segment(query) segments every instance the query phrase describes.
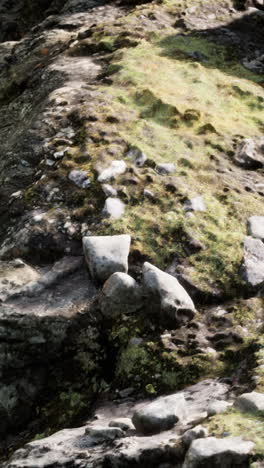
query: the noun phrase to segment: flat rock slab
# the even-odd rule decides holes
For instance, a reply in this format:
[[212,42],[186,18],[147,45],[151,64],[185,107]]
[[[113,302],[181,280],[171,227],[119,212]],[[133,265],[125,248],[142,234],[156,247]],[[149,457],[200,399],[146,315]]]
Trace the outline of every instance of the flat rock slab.
[[114,272],[122,272],[127,273],[128,267],[128,258],[131,240],[130,235],[118,235],[114,236],[101,236],[83,237],[83,248],[86,261],[92,278],[101,282],[106,281]]
[[254,443],[249,441],[245,441],[239,437],[234,438],[232,437],[222,439],[218,439],[214,437],[207,437],[209,438],[198,439],[193,441],[187,453],[183,466],[183,468],[217,468],[221,467],[226,468],[231,468],[235,467],[244,468],[248,468],[249,456],[254,446]]
[[234,405],[242,411],[252,413],[256,413],[262,411],[264,412],[264,393],[252,392],[251,393],[247,393],[240,395],[237,399]]
[[193,318],[195,313],[195,307],[192,300],[186,291],[180,284],[177,279],[167,273],[164,272],[147,262],[145,262],[143,268],[143,282],[144,294],[146,295],[148,302],[149,310],[160,315],[161,319],[164,316],[175,322],[185,323],[187,321]]
[[248,219],[248,235],[258,239],[264,240],[264,216],[253,216]]
[[133,416],[132,421],[135,426],[137,431],[144,434],[155,434],[170,429],[180,420],[184,420],[186,417],[186,405],[183,392],[165,397],[159,398],[142,408],[136,411]]
[[264,280],[264,245],[260,239],[256,239],[252,237],[247,236],[244,241],[244,250],[242,270],[243,277],[250,287],[254,288],[258,288],[262,287]]

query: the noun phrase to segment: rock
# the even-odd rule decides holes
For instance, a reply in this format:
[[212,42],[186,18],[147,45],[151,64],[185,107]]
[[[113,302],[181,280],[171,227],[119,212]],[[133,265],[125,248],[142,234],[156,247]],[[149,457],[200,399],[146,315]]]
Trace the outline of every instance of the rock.
[[217,400],[219,401],[214,401],[209,404],[208,408],[207,413],[209,417],[214,415],[223,413],[227,411],[229,407],[233,405],[232,404],[228,402],[221,400]]
[[119,428],[123,431],[133,430],[135,429],[130,418],[116,418],[118,419],[111,420],[109,423],[109,427],[115,427]]
[[188,447],[189,447],[194,440],[204,438],[208,436],[208,429],[202,426],[203,425],[199,425],[194,427],[193,428],[186,431],[183,435],[182,440],[185,446]]
[[177,279],[145,261],[143,268],[143,283],[144,293],[147,297],[147,306],[150,312],[153,312],[160,315],[161,319],[164,317],[176,322],[183,323],[193,318],[195,313],[195,307],[190,297],[185,290],[180,284]]
[[103,210],[103,215],[109,218],[114,219],[118,219],[122,217],[125,211],[125,205],[119,198],[109,197],[105,200],[105,204]]
[[249,393],[245,393],[241,395],[237,398],[235,402],[235,406],[244,412],[255,413],[259,412],[260,411],[264,411],[264,394],[253,391],[253,392]]
[[132,313],[141,308],[143,304],[142,292],[141,289],[135,280],[130,276],[125,273],[117,272],[112,274],[105,283],[102,290],[100,300],[100,306],[102,313],[105,317],[114,317],[123,313]]
[[156,170],[160,175],[167,175],[175,172],[176,170],[175,164],[171,163],[161,163],[156,165]]
[[264,163],[264,148],[263,141],[257,143],[257,142],[252,139],[248,138],[243,141],[238,147],[235,155],[234,160],[237,164],[245,168],[250,169],[257,169],[263,167]]
[[85,430],[85,434],[93,438],[96,442],[97,443],[107,442],[115,440],[115,439],[123,437],[125,434],[121,428],[119,427],[109,427],[99,426],[95,426],[87,427]]
[[253,216],[248,219],[248,235],[258,239],[264,240],[264,216]]
[[244,242],[244,250],[242,268],[242,275],[243,277],[250,287],[258,289],[262,287],[264,280],[264,245],[260,239],[256,239],[252,237],[246,236]]
[[117,190],[115,188],[108,184],[103,184],[102,187],[103,191],[107,198],[108,197],[116,197],[117,195]]
[[231,468],[235,467],[244,468],[248,468],[249,456],[254,446],[254,443],[249,441],[245,441],[239,437],[229,437],[222,439],[218,439],[214,437],[207,437],[209,438],[198,439],[193,441],[186,455],[182,468],[216,468],[220,467]]
[[146,155],[139,149],[135,147],[133,147],[127,152],[126,156],[130,159],[131,159],[134,164],[138,167],[142,167],[146,161],[147,159]]
[[106,281],[114,272],[122,272],[127,273],[128,267],[128,256],[130,247],[131,239],[130,235],[118,235],[114,236],[92,236],[83,238],[83,246],[85,258],[92,278],[101,281]]
[[156,199],[156,198],[155,194],[151,191],[147,189],[146,190],[145,188],[143,193],[145,198],[147,198],[152,201],[155,201]]
[[36,281],[40,278],[40,274],[34,269],[19,259],[14,260],[9,262],[0,261],[0,300],[5,301],[9,297],[20,291],[24,287],[32,282]]
[[184,207],[185,211],[206,211],[206,207],[202,196],[198,196],[188,200],[184,203]]
[[91,183],[89,178],[87,176],[86,172],[81,170],[72,170],[69,174],[69,180],[71,180],[77,187],[85,189],[89,187]]
[[162,397],[155,400],[151,403],[138,410],[136,410],[132,418],[132,421],[137,431],[144,434],[154,434],[171,429],[178,421],[183,421],[186,417],[186,405],[183,392],[165,397]]
[[100,172],[98,177],[98,181],[102,183],[104,183],[108,182],[113,179],[115,179],[120,175],[121,175],[126,172],[126,168],[127,168],[125,161],[121,160],[113,160],[108,168],[105,169]]

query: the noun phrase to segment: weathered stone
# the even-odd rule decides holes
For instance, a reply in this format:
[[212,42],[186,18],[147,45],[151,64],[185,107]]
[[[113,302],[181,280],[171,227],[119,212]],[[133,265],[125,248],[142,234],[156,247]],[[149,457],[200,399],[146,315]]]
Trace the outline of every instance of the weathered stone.
[[130,159],[131,159],[134,164],[138,167],[142,167],[146,161],[147,159],[146,155],[139,149],[135,147],[133,147],[127,152],[126,156]]
[[159,398],[142,408],[136,411],[133,416],[132,421],[135,426],[137,431],[144,434],[153,434],[165,431],[171,428],[180,420],[184,420],[186,417],[186,405],[184,395],[183,393],[178,393],[176,394]]
[[248,169],[257,169],[263,167],[264,163],[264,159],[263,142],[257,142],[250,138],[248,138],[241,143],[237,149],[234,159],[237,164]]
[[115,427],[119,428],[123,431],[133,430],[135,429],[130,418],[116,418],[118,419],[111,420],[109,423],[109,427]]
[[209,417],[214,415],[226,412],[230,406],[233,406],[230,403],[222,400],[215,400],[217,401],[212,401],[209,405],[207,411],[207,413]]
[[217,468],[219,467],[232,468],[236,466],[242,468],[248,468],[249,456],[254,446],[254,442],[245,441],[238,437],[235,438],[231,437],[222,439],[218,439],[214,437],[207,437],[209,438],[198,439],[193,441],[188,451],[182,468]]
[[87,427],[85,430],[85,434],[93,438],[97,443],[108,442],[124,436],[125,434],[121,428],[119,427],[106,427],[97,425],[95,426]]
[[20,291],[26,285],[32,282],[36,281],[40,278],[40,274],[34,269],[19,259],[14,260],[9,262],[0,261],[0,300],[3,301],[14,294]]
[[104,193],[106,196],[107,197],[116,197],[117,195],[117,190],[115,188],[108,184],[102,184],[102,188]]
[[89,187],[91,183],[89,178],[87,176],[86,172],[81,170],[72,170],[69,174],[69,180],[71,180],[74,184],[80,188],[84,188],[85,189]]
[[248,219],[248,235],[258,239],[264,240],[264,216],[253,216]]
[[83,237],[83,246],[85,258],[89,268],[90,273],[93,279],[96,279],[102,281],[106,281],[114,272],[122,272],[127,273],[128,267],[128,257],[131,239],[130,235],[118,235],[114,236],[99,236]]
[[190,297],[185,290],[180,284],[177,279],[145,261],[143,268],[143,281],[144,293],[147,297],[147,306],[150,312],[158,313],[162,319],[162,317],[178,322],[183,323],[193,318],[195,313],[195,307]]
[[194,427],[193,428],[186,431],[183,435],[182,440],[185,446],[188,447],[189,447],[194,440],[204,438],[208,436],[208,429],[202,426],[203,425],[199,425]]
[[112,274],[105,283],[102,290],[100,300],[100,307],[104,316],[109,317],[114,317],[123,313],[132,313],[141,308],[143,304],[142,291],[136,281],[130,276],[121,272],[117,272]]
[[109,197],[105,200],[105,204],[103,210],[103,215],[112,219],[118,219],[122,217],[125,211],[125,205],[119,198]]
[[184,208],[187,212],[190,211],[206,211],[206,207],[202,196],[198,196],[186,201],[184,204]]
[[253,391],[253,392],[249,393],[245,393],[241,395],[237,398],[234,405],[242,411],[252,413],[256,413],[260,411],[264,411],[264,394]]
[[246,236],[244,242],[244,251],[242,269],[242,273],[243,277],[250,287],[257,288],[261,288],[263,284],[264,280],[264,245],[260,239],[256,239],[252,237]]
[[175,164],[171,163],[159,163],[161,164],[157,164],[156,169],[157,172],[162,175],[167,175],[175,172],[176,170]]
[[113,179],[115,179],[120,175],[124,173],[125,173],[127,167],[125,161],[121,160],[113,160],[108,168],[103,169],[99,174],[98,179],[99,182],[104,183],[108,182]]

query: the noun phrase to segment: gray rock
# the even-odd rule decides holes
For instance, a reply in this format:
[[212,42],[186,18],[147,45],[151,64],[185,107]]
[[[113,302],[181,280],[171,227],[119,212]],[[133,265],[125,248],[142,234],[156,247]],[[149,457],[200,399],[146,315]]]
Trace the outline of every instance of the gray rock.
[[245,168],[251,169],[255,169],[263,167],[264,163],[263,141],[257,142],[250,138],[243,141],[238,147],[235,155],[234,160],[237,164]]
[[117,190],[115,188],[108,184],[102,184],[102,188],[104,193],[106,196],[107,197],[116,197],[117,195]]
[[138,167],[142,167],[146,161],[147,159],[146,155],[139,149],[135,147],[133,147],[127,152],[126,156],[130,159],[131,159],[134,164]]
[[137,431],[144,434],[154,434],[171,429],[178,421],[186,420],[186,404],[183,392],[165,397],[162,397],[155,400],[151,403],[138,410],[136,410],[133,416],[132,421]]
[[253,391],[253,392],[243,394],[238,397],[235,402],[235,406],[244,412],[255,413],[259,412],[260,411],[264,411],[264,394]]
[[91,183],[89,178],[87,176],[86,172],[81,170],[72,170],[69,174],[69,180],[71,180],[74,184],[80,188],[81,188],[85,189],[89,187]]
[[184,203],[184,207],[185,211],[202,211],[200,212],[206,211],[206,207],[202,196],[198,196],[188,200]]
[[118,419],[111,420],[109,423],[109,427],[115,427],[119,428],[123,431],[133,430],[135,429],[130,418],[116,418]]
[[249,236],[260,239],[263,241],[264,239],[264,216],[253,216],[248,219],[248,232]]
[[142,290],[134,279],[130,276],[121,272],[117,272],[112,274],[105,283],[102,290],[100,300],[100,307],[103,315],[107,317],[114,317],[123,313],[132,313],[141,308],[143,304]]
[[156,198],[155,194],[151,191],[147,189],[146,190],[145,188],[143,193],[145,198],[147,198],[152,201],[156,200]]
[[115,179],[120,175],[121,175],[126,172],[126,168],[127,168],[125,161],[121,160],[113,160],[108,168],[103,169],[99,174],[98,179],[99,182],[104,183],[108,182],[113,179]]
[[194,427],[193,428],[186,431],[183,435],[182,440],[185,446],[188,447],[189,447],[194,440],[204,438],[208,436],[208,429],[202,426],[203,425],[199,425]]
[[34,269],[19,259],[14,260],[9,262],[0,261],[0,300],[5,301],[9,297],[19,292],[24,287],[32,282],[36,281],[40,278],[40,274]]
[[221,400],[217,400],[210,403],[207,410],[207,413],[209,417],[214,415],[223,413],[227,411],[229,407],[233,405],[231,403]]
[[261,288],[263,284],[264,280],[264,245],[260,239],[256,239],[252,237],[246,236],[244,242],[244,250],[242,268],[242,273],[243,277],[250,287],[257,288]]
[[175,172],[176,171],[176,167],[175,164],[171,163],[161,163],[156,165],[156,171],[161,175],[167,175]]
[[114,272],[122,272],[127,273],[128,267],[128,256],[130,247],[131,239],[130,235],[118,235],[114,236],[99,236],[83,237],[83,246],[85,258],[88,265],[91,276],[94,279],[102,281],[106,281]]
[[103,215],[109,218],[114,219],[118,219],[122,217],[125,211],[125,205],[119,198],[109,197],[105,200],[105,204],[103,210]]
[[143,283],[144,293],[147,297],[147,305],[150,311],[158,314],[176,322],[184,323],[194,317],[195,311],[195,307],[190,297],[183,287],[180,284],[177,279],[145,261],[143,268]]
[[207,437],[209,438],[198,439],[193,441],[186,455],[184,463],[182,468],[220,468],[218,467],[229,468],[237,467],[244,468],[248,468],[249,456],[254,446],[254,442],[245,441],[237,436],[236,438],[230,437],[222,439],[218,439],[214,437]]
[[115,439],[123,437],[125,434],[121,428],[119,427],[106,427],[97,425],[95,426],[91,426],[86,428],[84,433],[94,439],[97,443],[102,443],[106,441],[107,442],[115,440]]

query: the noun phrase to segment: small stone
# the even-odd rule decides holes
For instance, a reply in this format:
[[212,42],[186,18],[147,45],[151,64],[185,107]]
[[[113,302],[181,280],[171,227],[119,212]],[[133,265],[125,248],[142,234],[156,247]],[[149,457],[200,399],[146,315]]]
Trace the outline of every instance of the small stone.
[[138,432],[148,435],[157,433],[171,429],[179,420],[181,421],[186,418],[186,404],[183,392],[165,397],[162,397],[155,400],[149,404],[138,410],[136,410],[133,416],[132,421]]
[[239,146],[236,152],[234,159],[237,164],[247,169],[257,169],[263,167],[264,163],[264,156],[262,148],[263,146],[263,142],[257,142],[252,139],[248,138],[243,141]]
[[252,413],[256,413],[262,411],[264,411],[264,394],[253,391],[253,392],[249,393],[245,393],[241,395],[237,398],[234,405],[242,411]]
[[190,446],[193,441],[194,440],[207,437],[208,435],[208,429],[202,426],[203,425],[199,425],[194,427],[193,428],[186,431],[183,435],[182,440],[185,446],[188,447]]
[[249,236],[246,236],[244,242],[244,250],[242,268],[242,275],[243,277],[250,287],[257,288],[261,288],[263,284],[264,280],[264,245],[262,241]]
[[85,434],[91,437],[98,443],[106,442],[110,442],[118,438],[124,437],[124,432],[118,427],[107,427],[101,426],[97,425],[99,426],[95,426],[87,427],[85,430]]
[[133,161],[134,164],[138,167],[142,167],[146,161],[147,159],[146,155],[139,149],[135,147],[133,147],[127,152],[126,156]]
[[188,200],[184,203],[184,207],[185,211],[202,211],[200,212],[206,211],[206,207],[202,196],[198,196]]
[[69,174],[69,180],[71,180],[74,184],[80,188],[86,189],[86,188],[90,187],[91,181],[90,183],[90,179],[87,176],[86,172],[81,170],[72,170]]
[[121,160],[113,160],[108,168],[105,169],[101,171],[98,177],[98,181],[102,183],[104,183],[116,178],[120,175],[126,172],[126,168],[127,168],[125,161]]
[[208,417],[210,417],[214,415],[223,413],[227,411],[230,406],[232,406],[232,404],[222,400],[217,400],[210,403],[207,410]]
[[248,235],[258,239],[264,240],[264,216],[253,216],[248,219]]
[[116,197],[117,195],[117,190],[115,188],[108,184],[104,184],[103,183],[102,188],[103,191],[107,198],[108,197]]
[[134,430],[134,426],[130,418],[118,418],[111,421],[110,420],[109,427],[117,427],[121,429],[123,431]]
[[153,192],[147,189],[144,189],[144,193],[143,191],[144,197],[145,197],[152,201],[154,201],[156,198]]
[[105,204],[102,212],[104,216],[105,216],[111,219],[118,219],[122,217],[125,211],[125,205],[119,198],[109,197],[105,200]]
[[156,166],[156,171],[161,175],[167,175],[175,172],[176,171],[176,167],[175,164],[171,163],[161,163]]
[[142,291],[136,281],[130,276],[125,273],[117,272],[111,275],[105,283],[102,290],[100,298],[100,306],[102,314],[107,317],[114,317],[122,314],[123,313],[133,313],[142,307],[143,303]]

